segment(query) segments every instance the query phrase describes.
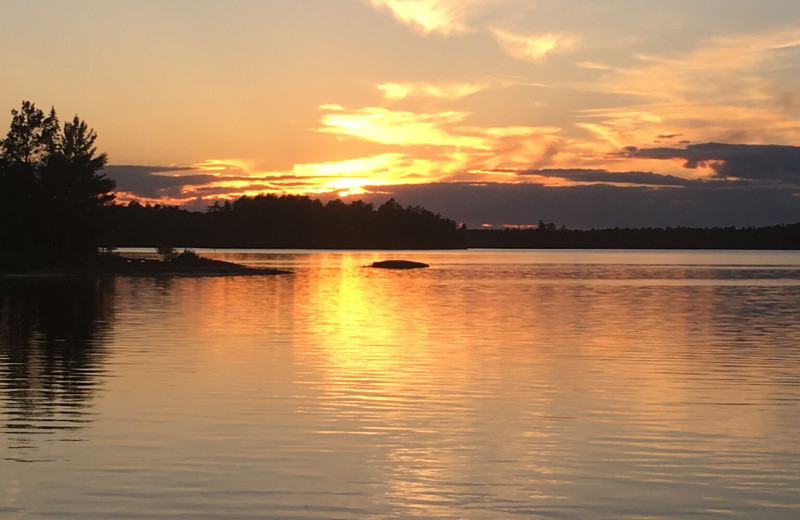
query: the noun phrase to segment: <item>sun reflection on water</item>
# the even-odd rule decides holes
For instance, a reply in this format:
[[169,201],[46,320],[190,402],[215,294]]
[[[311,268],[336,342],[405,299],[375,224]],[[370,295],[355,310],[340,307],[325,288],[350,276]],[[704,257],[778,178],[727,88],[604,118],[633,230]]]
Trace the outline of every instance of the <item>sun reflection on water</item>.
[[[795,319],[799,268],[679,267],[580,262],[595,253],[296,252],[226,256],[295,270],[291,276],[114,280],[103,318],[102,357],[91,358],[92,399],[86,401],[92,422],[68,435],[83,442],[42,442],[28,448],[47,470],[30,469],[8,481],[23,489],[0,489],[0,498],[45,517],[58,516],[24,487],[33,481],[50,503],[92,519],[123,515],[141,494],[155,498],[141,517],[164,517],[200,505],[215,518],[231,518],[222,496],[237,496],[237,512],[266,511],[284,517],[348,517],[502,518],[510,515],[615,518],[647,517],[680,518],[687,510],[722,519],[721,503],[733,511],[787,512],[798,509],[787,489],[796,489],[798,380],[800,333]],[[415,271],[385,271],[364,267],[384,258],[409,258],[429,262],[433,268]],[[1,402],[5,416],[21,407],[21,389]],[[28,367],[32,378],[46,368],[42,357]],[[3,474],[20,471],[8,459],[0,461]],[[557,255],[559,262],[530,261]],[[121,498],[113,504],[102,498],[112,494]],[[7,379],[5,388],[26,379]],[[4,303],[6,312],[24,308]]]

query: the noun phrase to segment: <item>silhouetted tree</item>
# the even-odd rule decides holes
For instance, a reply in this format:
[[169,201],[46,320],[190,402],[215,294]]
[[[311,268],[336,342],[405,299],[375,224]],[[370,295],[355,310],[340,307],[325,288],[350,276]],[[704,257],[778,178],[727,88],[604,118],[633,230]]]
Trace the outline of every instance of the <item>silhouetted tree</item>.
[[98,154],[95,147],[96,133],[88,127],[86,123],[75,116],[71,123],[65,123],[58,143],[53,146],[40,172],[41,192],[45,218],[48,224],[45,228],[49,233],[49,242],[51,249],[58,258],[64,258],[73,253],[84,255],[93,253],[98,246],[102,223],[100,210],[115,198],[110,192],[116,186],[112,180],[98,173],[108,161],[105,153]]
[[76,116],[62,127],[53,107],[47,116],[31,102],[23,101],[20,110],[12,110],[12,120],[8,134],[0,142],[0,215],[2,219],[0,235],[0,267],[26,267],[61,263],[94,254],[100,241],[102,218],[101,210],[113,200],[114,182],[99,172],[108,161],[105,153],[98,154],[95,145],[97,134]]
[[2,225],[0,232],[0,248],[4,252],[0,256],[0,264],[17,263],[26,239],[31,235],[35,228],[34,221],[39,216],[34,213],[37,185],[36,172],[37,166],[45,155],[44,114],[31,103],[25,100],[19,110],[11,110],[12,118],[9,131],[5,139],[0,140],[0,221]]
[[[0,161],[7,166],[18,166],[25,167],[32,171],[37,164],[45,159],[50,144],[53,140],[53,125],[54,111],[51,109],[51,115],[46,122],[44,113],[36,108],[34,104],[28,101],[23,101],[20,110],[11,109],[12,118],[9,131],[5,139],[0,142]],[[56,119],[55,126],[59,125]]]

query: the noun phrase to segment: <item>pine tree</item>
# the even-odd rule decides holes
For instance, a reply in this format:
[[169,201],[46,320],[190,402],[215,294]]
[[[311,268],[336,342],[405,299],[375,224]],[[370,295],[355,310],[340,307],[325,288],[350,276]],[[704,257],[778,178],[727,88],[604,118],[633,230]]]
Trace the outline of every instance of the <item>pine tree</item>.
[[114,182],[99,172],[108,161],[105,153],[98,154],[95,145],[97,135],[87,124],[76,116],[62,126],[53,107],[47,116],[32,103],[24,100],[20,110],[12,110],[12,121],[7,136],[0,141],[0,248],[0,266],[31,267],[37,265],[58,264],[95,254],[99,243],[102,221],[102,209],[113,200]]

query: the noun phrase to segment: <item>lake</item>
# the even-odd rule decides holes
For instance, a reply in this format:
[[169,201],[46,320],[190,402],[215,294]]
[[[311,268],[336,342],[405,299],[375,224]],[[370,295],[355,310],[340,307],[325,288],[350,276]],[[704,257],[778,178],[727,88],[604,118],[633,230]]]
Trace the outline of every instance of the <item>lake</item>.
[[[0,278],[0,517],[7,519],[293,519],[433,518],[652,519],[800,519],[800,252],[628,251],[419,251],[415,252],[259,251],[200,252],[211,257],[295,271],[291,276],[73,279],[63,278]],[[429,270],[378,271],[363,266],[390,257],[431,263]]]

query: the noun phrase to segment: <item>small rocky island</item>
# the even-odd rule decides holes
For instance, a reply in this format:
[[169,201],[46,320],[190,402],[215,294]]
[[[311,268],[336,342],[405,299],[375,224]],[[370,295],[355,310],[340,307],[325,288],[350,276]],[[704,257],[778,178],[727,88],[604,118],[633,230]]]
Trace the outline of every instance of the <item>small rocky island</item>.
[[385,260],[375,262],[370,266],[374,268],[389,269],[410,269],[429,268],[428,264],[420,262],[405,260]]
[[162,259],[128,257],[115,253],[99,254],[73,262],[62,263],[61,265],[27,269],[0,270],[0,277],[9,276],[13,277],[26,276],[87,276],[176,277],[241,276],[256,276],[292,274],[291,271],[269,268],[252,267],[230,262],[202,257],[193,251],[187,249],[180,253],[173,250],[168,252],[160,251]]
[[291,274],[290,271],[268,268],[256,268],[230,262],[201,257],[192,250],[185,250],[181,253],[164,254],[163,260],[136,258],[131,258],[115,254],[103,255],[103,260],[96,266],[98,271],[103,274],[138,276],[162,275],[169,276],[218,276],[241,275],[266,275]]

